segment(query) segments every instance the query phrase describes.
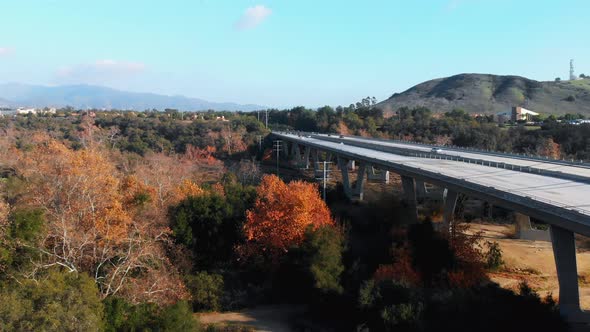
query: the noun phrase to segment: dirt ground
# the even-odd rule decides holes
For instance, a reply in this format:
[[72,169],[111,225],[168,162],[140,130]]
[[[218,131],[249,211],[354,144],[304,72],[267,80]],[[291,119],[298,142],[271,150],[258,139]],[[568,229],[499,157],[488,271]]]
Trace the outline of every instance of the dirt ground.
[[[515,289],[521,281],[526,280],[532,288],[536,290],[541,296],[551,293],[557,300],[559,295],[559,289],[557,281],[556,269],[551,244],[550,242],[521,240],[510,238],[513,233],[513,225],[481,224],[471,223],[470,231],[482,231],[485,240],[498,242],[503,252],[503,258],[505,265],[499,272],[489,273],[490,278],[505,288]],[[580,287],[581,306],[585,309],[590,309],[590,251],[584,250],[578,250],[577,259]]]
[[236,325],[249,326],[260,332],[290,332],[292,330],[288,323],[295,316],[300,315],[306,311],[304,306],[284,305],[267,305],[235,312],[216,313],[218,312],[196,314],[202,325]]

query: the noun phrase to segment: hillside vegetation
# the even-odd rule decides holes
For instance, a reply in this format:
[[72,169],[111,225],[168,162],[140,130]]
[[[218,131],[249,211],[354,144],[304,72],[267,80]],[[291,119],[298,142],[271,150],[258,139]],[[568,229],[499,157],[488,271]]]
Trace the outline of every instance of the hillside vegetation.
[[584,114],[590,114],[590,78],[573,81],[540,82],[517,76],[504,76],[484,74],[461,74],[449,77],[431,80],[417,85],[401,93],[395,93],[388,99],[376,105],[390,114],[402,107],[425,107],[437,112],[446,112],[459,108],[471,113],[493,113],[507,111],[513,106],[522,106],[540,113],[551,114],[579,113]]

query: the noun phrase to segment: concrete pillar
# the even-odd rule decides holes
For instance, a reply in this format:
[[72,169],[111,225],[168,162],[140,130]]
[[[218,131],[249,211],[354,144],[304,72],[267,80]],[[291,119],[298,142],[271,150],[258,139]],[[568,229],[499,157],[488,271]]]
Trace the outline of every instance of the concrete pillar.
[[280,141],[282,142],[281,145],[282,150],[281,153],[286,157],[284,158],[288,158],[290,154],[288,153],[290,152],[289,149],[290,143],[287,141]]
[[294,142],[293,149],[292,148],[293,152],[294,159],[296,163],[300,163],[301,159],[301,152],[299,144],[295,143]]
[[401,176],[403,190],[404,192],[404,202],[410,210],[410,223],[417,223],[418,221],[417,203],[415,186],[414,179],[411,177],[405,176]]
[[319,168],[319,150],[317,149],[313,149],[311,152],[313,160],[313,164],[314,174],[318,172]]
[[364,181],[366,170],[366,163],[360,163],[357,174],[357,179],[355,185],[353,194],[356,197],[360,200],[363,200],[364,189]]
[[389,171],[383,170],[378,171],[374,166],[370,166],[368,164],[366,168],[367,172],[367,180],[380,180],[384,181],[385,185],[389,183]]
[[[484,201],[483,204],[483,214],[485,218],[492,219],[493,217],[493,204],[486,201]],[[529,228],[530,226],[530,219],[529,221]]]
[[309,164],[311,149],[311,147],[307,146],[305,146],[303,161],[303,165],[305,166],[305,169],[307,169],[309,168]]
[[560,312],[568,322],[588,322],[588,316],[582,312],[580,307],[576,252],[574,233],[568,230],[551,225],[551,237],[555,262],[556,264],[559,287],[559,308]]
[[533,229],[531,224],[530,217],[526,215],[522,214],[518,212],[513,213],[514,220],[516,227],[516,234],[517,238],[525,240],[544,241],[551,241],[551,236],[549,231]]
[[453,190],[445,189],[443,193],[444,202],[443,221],[443,229],[447,230],[452,231],[452,225],[454,221],[454,213],[457,201],[458,196],[457,192]]
[[415,182],[416,192],[418,199],[421,199],[426,198],[426,193],[427,195],[425,184],[423,180],[417,180],[416,178]]
[[342,180],[344,192],[349,199],[352,198],[352,194],[349,180],[347,164],[348,162],[349,161],[339,156],[337,156],[337,160],[338,168],[341,170]]
[[348,165],[346,166],[348,166],[350,170],[355,170],[356,166],[355,168],[355,160],[349,160]]
[[516,234],[518,238],[523,238],[524,232],[533,230],[531,225],[530,218],[529,216],[516,212],[514,212],[514,218],[516,229]]

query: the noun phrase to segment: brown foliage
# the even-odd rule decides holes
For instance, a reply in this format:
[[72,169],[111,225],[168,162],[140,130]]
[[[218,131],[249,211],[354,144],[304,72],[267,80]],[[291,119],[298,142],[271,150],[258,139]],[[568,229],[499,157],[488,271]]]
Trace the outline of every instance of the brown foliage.
[[548,157],[554,159],[560,159],[561,157],[561,152],[560,145],[557,143],[551,138],[547,138],[540,141],[537,147],[537,153],[541,156]]
[[244,227],[247,243],[238,249],[243,258],[259,254],[263,254],[276,261],[294,245],[299,245],[304,239],[305,230],[309,227],[316,228],[325,225],[333,225],[334,221],[331,217],[329,209],[320,197],[315,184],[308,183],[301,181],[293,181],[287,184],[274,175],[267,175],[262,178],[261,183],[257,190],[258,197],[252,210],[247,211],[247,220]]
[[394,280],[413,286],[417,286],[421,284],[421,275],[413,268],[412,263],[411,250],[406,246],[398,249],[394,249],[393,254],[396,263],[388,265],[380,265],[374,275],[374,279],[378,281],[387,280]]
[[214,155],[216,152],[216,148],[213,146],[206,146],[203,150],[190,144],[186,146],[186,149],[183,160],[189,160],[195,162],[199,164],[213,165],[221,162],[215,158]]
[[38,249],[41,254],[32,275],[38,270],[57,265],[73,272],[83,271],[94,277],[103,295],[120,294],[134,301],[174,302],[185,295],[184,289],[179,286],[179,279],[167,259],[164,250],[170,241],[169,237],[170,231],[154,197],[157,189],[141,182],[135,177],[126,177],[120,180],[117,170],[104,151],[93,149],[86,149],[74,151],[55,141],[51,140],[34,146],[31,151],[24,154],[20,161],[19,169],[30,184],[28,192],[22,204],[44,209],[46,221],[46,233]]
[[[449,245],[453,252],[457,264],[451,269],[447,271],[443,271],[440,280],[445,280],[446,282],[438,286],[447,286],[453,288],[468,288],[480,284],[485,278],[485,273],[483,259],[483,254],[479,245],[481,238],[481,233],[470,235],[466,234],[467,226],[462,224],[457,224],[452,235],[447,235],[447,232],[437,234],[449,241]],[[400,246],[393,249],[392,254],[394,260],[393,264],[381,265],[374,274],[374,280],[394,280],[405,283],[412,286],[419,286],[426,283],[419,271],[417,271],[413,264],[413,260],[412,251],[408,242],[405,231],[400,229],[394,229],[394,238],[401,242]]]

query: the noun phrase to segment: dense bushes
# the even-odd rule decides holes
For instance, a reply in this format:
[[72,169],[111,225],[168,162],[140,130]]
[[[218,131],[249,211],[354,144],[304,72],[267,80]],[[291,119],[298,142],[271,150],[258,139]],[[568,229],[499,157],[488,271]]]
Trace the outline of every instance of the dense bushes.
[[154,304],[145,303],[133,305],[120,298],[114,297],[109,297],[104,301],[105,313],[105,332],[124,332],[143,331],[180,332],[194,332],[199,330],[199,325],[193,313],[190,305],[184,301],[162,308]]
[[83,273],[69,273],[51,269],[46,276],[40,276],[39,280],[26,280],[20,283],[3,284],[0,290],[0,331],[101,331],[103,327],[103,307],[97,287],[93,280]]
[[215,273],[199,272],[194,275],[186,276],[186,285],[191,295],[193,307],[196,311],[218,311],[222,309],[222,303],[224,292],[224,287],[223,276]]

